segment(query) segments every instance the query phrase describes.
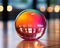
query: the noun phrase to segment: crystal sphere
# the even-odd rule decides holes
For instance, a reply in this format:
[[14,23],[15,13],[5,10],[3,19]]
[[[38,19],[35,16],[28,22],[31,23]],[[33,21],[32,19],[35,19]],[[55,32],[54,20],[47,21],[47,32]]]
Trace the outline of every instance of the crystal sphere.
[[15,26],[17,33],[21,38],[26,39],[30,39],[28,40],[34,39],[38,39],[42,37],[44,35],[46,27],[46,19],[44,15],[40,13],[40,11],[33,9],[28,9],[26,10],[25,10],[19,13],[17,17],[15,22]]

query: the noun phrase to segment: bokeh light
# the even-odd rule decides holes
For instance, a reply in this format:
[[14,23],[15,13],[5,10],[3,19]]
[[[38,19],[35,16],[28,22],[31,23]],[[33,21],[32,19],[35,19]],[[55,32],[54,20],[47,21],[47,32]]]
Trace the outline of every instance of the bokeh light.
[[11,5],[9,5],[8,4],[7,9],[8,12],[12,11],[12,9],[13,9]]
[[0,5],[0,12],[3,12],[4,9],[2,5]]
[[40,9],[41,12],[45,12],[46,10],[47,9],[43,6],[41,6]]
[[53,12],[53,7],[51,6],[50,5],[47,9],[48,12]]
[[54,9],[54,12],[57,12],[55,13],[59,12],[59,7],[60,9],[59,5],[56,5]]

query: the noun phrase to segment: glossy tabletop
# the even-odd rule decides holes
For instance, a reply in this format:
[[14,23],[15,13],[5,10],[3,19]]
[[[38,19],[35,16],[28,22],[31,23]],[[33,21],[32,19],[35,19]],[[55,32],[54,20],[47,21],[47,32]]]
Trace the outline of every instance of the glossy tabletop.
[[[0,21],[0,48],[60,48],[60,33],[59,35],[60,31],[59,33],[60,27],[59,29],[60,24],[59,26],[60,22],[58,19],[53,20],[52,18],[51,20],[47,21],[47,28],[45,32],[46,32],[43,36],[43,37],[37,40],[24,40],[18,36],[15,29],[15,24],[14,26],[15,22],[13,21],[8,21],[7,24],[7,34],[4,34],[3,29],[3,23],[4,22]],[[54,23],[55,23],[55,24],[54,25]],[[57,23],[57,24],[56,25],[56,23]],[[5,37],[4,38],[4,36],[5,36]]]

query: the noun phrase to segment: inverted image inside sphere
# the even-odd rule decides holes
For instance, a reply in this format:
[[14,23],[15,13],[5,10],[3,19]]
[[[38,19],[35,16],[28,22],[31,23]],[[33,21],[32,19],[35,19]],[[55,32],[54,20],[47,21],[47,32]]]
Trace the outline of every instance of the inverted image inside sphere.
[[43,14],[42,14],[38,12],[40,11],[31,9],[29,10],[25,10],[19,14],[17,18],[16,19],[15,24],[16,30],[19,36],[25,39],[35,39],[39,38],[44,34],[46,26],[46,20]]

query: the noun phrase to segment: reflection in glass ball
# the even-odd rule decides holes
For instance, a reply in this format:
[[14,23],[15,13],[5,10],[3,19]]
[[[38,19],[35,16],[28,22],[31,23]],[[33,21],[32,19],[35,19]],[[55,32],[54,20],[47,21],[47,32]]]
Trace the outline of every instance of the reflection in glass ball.
[[15,24],[16,30],[19,36],[25,39],[37,39],[41,37],[42,37],[45,32],[46,26],[46,20],[44,15],[42,14],[37,10],[31,9],[27,9],[29,10],[25,10],[20,13],[19,14],[16,19]]
[[16,48],[45,48],[45,45],[41,42],[37,40],[24,40],[16,46],[18,47]]

